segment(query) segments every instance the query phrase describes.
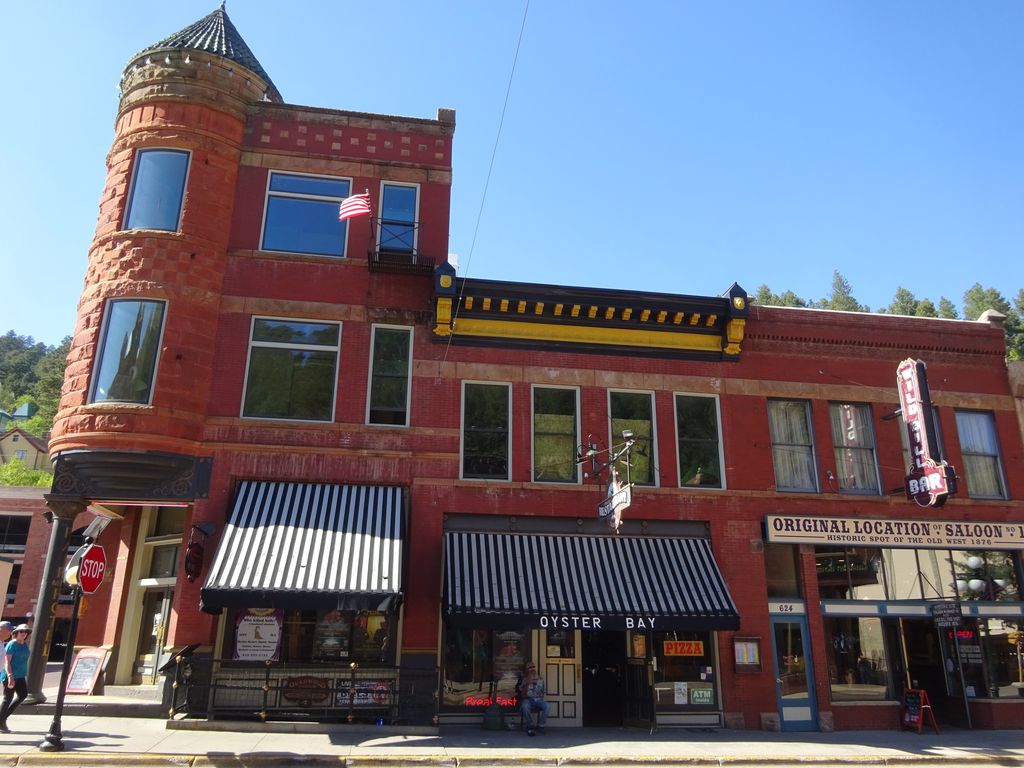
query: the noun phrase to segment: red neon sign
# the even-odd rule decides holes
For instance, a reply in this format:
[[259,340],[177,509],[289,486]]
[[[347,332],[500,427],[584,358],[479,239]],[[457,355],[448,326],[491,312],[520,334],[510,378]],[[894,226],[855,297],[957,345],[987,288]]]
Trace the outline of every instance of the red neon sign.
[[949,495],[956,493],[956,479],[954,469],[942,460],[938,448],[934,425],[934,416],[927,382],[926,367],[923,361],[910,358],[900,363],[897,370],[897,383],[903,420],[905,425],[913,464],[905,481],[906,498],[913,500],[920,506],[942,507]]

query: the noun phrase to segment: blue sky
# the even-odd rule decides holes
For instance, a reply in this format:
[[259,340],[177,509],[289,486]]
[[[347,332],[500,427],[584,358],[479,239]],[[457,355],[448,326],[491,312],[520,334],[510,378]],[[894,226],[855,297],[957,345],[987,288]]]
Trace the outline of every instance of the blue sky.
[[[450,249],[471,277],[717,296],[736,281],[752,293],[762,283],[814,299],[827,295],[835,268],[847,277],[857,298],[874,309],[889,303],[898,284],[934,301],[944,294],[959,306],[963,292],[976,281],[1011,298],[1024,284],[1024,7],[1016,0],[967,3],[942,0],[673,1],[531,0],[486,199],[484,191],[526,2],[498,0],[411,2],[229,0],[228,14],[289,103],[432,118],[439,106],[457,109]],[[2,14],[6,35],[0,150],[3,156],[0,326],[53,345],[72,332],[113,131],[119,75],[132,54],[213,11],[217,0],[52,2],[45,12],[28,3],[9,3]]]

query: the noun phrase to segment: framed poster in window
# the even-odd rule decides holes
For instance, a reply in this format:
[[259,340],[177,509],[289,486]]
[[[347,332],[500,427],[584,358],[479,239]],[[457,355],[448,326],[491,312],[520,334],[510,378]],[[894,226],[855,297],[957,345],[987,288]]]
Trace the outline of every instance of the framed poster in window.
[[734,650],[735,672],[740,673],[757,673],[761,671],[761,664],[760,637],[735,637],[734,642]]

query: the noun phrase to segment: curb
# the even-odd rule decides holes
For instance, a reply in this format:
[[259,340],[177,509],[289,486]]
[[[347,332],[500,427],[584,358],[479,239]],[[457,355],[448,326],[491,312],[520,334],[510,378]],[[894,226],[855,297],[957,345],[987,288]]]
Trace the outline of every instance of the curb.
[[484,768],[488,766],[514,766],[518,768],[582,767],[599,766],[603,768],[633,768],[640,766],[751,766],[771,765],[830,766],[848,765],[905,768],[912,766],[1024,766],[1024,758],[1001,756],[949,755],[923,756],[850,756],[846,757],[796,756],[744,756],[730,757],[674,756],[637,757],[607,756],[589,758],[565,757],[478,755],[459,757],[444,755],[399,755],[363,756],[297,755],[293,753],[262,753],[199,755],[166,755],[130,753],[66,752],[46,753],[35,752],[18,755],[0,755],[0,766],[47,768],[65,765],[83,768],[119,766],[190,768],[284,768],[292,766],[307,768],[406,768],[429,766],[444,768]]

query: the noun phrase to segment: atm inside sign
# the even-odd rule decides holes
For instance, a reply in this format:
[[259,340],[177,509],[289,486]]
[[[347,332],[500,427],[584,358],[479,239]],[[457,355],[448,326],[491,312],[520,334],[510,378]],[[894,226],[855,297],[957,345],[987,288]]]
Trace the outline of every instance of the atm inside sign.
[[704,645],[703,641],[663,641],[663,652],[665,656],[704,656]]

